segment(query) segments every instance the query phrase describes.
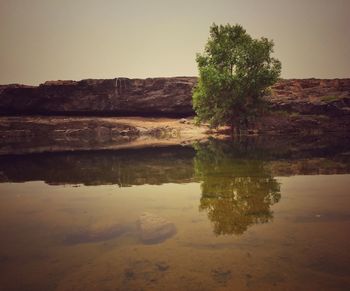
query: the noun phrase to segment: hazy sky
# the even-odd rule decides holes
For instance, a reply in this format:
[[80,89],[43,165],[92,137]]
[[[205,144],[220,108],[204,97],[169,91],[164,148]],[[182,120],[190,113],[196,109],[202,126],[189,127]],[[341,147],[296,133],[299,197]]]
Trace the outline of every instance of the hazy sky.
[[46,80],[68,79],[128,77],[187,76],[197,75],[195,56],[196,52],[201,52],[208,38],[209,26],[214,22],[218,24],[241,24],[254,38],[263,36],[273,39],[275,43],[275,56],[282,61],[282,78],[293,78],[318,77],[323,78],[350,77],[350,0],[164,0],[0,0],[0,84],[13,83],[38,84]]

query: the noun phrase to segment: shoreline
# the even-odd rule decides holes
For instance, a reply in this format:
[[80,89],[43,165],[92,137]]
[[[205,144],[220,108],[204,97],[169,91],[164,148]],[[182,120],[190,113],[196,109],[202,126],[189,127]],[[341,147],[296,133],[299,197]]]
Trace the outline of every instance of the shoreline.
[[[262,118],[248,130],[239,135],[230,136],[228,127],[221,127],[217,130],[211,129],[206,125],[195,126],[193,117],[176,119],[172,118],[120,117],[83,117],[61,116],[0,116],[0,155],[11,155],[36,153],[105,150],[136,149],[151,147],[182,146],[191,145],[198,142],[204,142],[211,138],[238,140],[242,138],[259,138],[285,136],[297,137],[300,143],[307,136],[350,136],[347,124],[343,124],[341,119],[335,120],[305,116],[271,114]],[[284,131],[277,130],[283,126]]]
[[[0,85],[0,154],[10,154],[52,151],[61,151],[133,148],[173,145],[183,145],[207,139],[211,137],[224,138],[231,135],[227,127],[211,130],[206,125],[196,126],[193,121],[194,113],[192,106],[192,90],[198,79],[194,77],[176,77],[172,78],[158,78],[136,79],[121,78],[109,79],[90,79],[78,81],[48,81],[38,86]],[[341,134],[350,136],[350,79],[311,79],[294,79],[278,81],[265,98],[269,108],[267,112],[244,130],[243,135],[320,135]]]
[[208,133],[209,129],[206,125],[195,126],[192,118],[171,119],[167,118],[123,117],[78,117],[52,116],[48,117],[40,116],[20,116],[12,117],[0,117],[0,155],[21,154],[47,152],[72,151],[87,150],[113,150],[131,148],[153,147],[191,144],[198,141],[204,140],[213,135]]

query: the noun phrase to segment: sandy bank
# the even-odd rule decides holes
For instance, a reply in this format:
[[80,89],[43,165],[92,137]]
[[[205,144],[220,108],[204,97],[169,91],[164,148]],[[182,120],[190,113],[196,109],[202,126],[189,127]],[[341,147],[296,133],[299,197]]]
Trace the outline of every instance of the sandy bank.
[[83,150],[110,149],[133,148],[155,146],[184,145],[208,138],[208,127],[203,125],[199,127],[195,125],[193,119],[150,118],[142,117],[69,117],[59,116],[55,117],[37,116],[17,116],[13,117],[0,117],[0,154],[19,154],[23,153]]

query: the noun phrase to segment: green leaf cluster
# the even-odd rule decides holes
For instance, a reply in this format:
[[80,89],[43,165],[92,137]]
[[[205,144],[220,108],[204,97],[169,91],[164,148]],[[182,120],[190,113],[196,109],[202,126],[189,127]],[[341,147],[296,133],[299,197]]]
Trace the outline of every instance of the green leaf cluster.
[[199,71],[199,81],[193,92],[193,106],[199,122],[208,122],[212,127],[216,127],[220,125],[230,125],[233,127],[238,128],[258,116],[264,107],[264,101],[262,97],[266,94],[268,88],[278,80],[281,70],[281,65],[280,61],[272,57],[274,42],[266,38],[254,39],[248,34],[242,26],[238,25],[219,25],[213,24],[210,28],[210,35],[203,54],[198,54],[196,59]]

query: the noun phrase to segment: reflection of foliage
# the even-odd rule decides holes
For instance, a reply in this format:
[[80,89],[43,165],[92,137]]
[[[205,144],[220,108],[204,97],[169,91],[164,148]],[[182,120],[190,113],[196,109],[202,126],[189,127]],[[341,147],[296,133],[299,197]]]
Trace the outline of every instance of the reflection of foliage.
[[236,153],[243,153],[229,144],[217,141],[212,141],[207,144],[197,145],[196,148],[197,152],[195,160],[195,168],[196,174],[202,181],[201,187],[202,193],[199,209],[207,211],[209,219],[214,223],[214,233],[218,235],[223,234],[241,234],[245,232],[250,225],[258,223],[265,223],[272,219],[273,215],[269,207],[280,200],[280,188],[278,183],[267,171],[264,167],[264,163],[260,160],[246,159]]

